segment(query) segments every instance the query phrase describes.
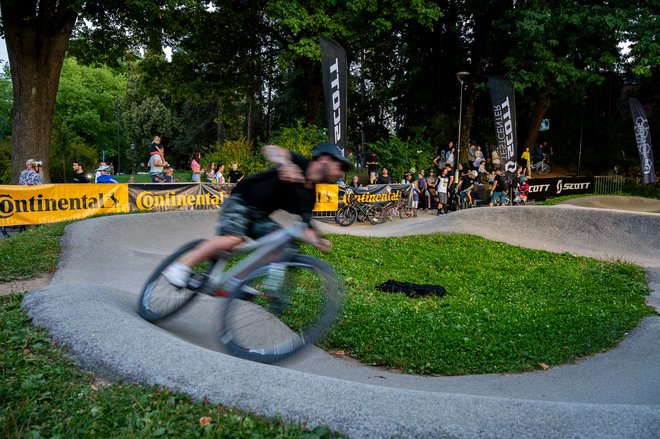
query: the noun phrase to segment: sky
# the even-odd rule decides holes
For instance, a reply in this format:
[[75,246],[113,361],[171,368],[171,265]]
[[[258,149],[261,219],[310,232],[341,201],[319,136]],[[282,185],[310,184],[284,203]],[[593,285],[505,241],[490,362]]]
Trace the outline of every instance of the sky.
[[4,61],[8,61],[8,57],[6,47],[5,40],[1,38],[0,39],[0,60]]

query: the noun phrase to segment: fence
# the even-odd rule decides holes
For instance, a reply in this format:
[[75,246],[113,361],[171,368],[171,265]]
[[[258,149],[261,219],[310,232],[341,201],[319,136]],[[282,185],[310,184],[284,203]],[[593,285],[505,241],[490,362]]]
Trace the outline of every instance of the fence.
[[615,175],[611,175],[607,176],[594,176],[594,193],[597,195],[604,195],[621,194],[623,191],[623,187],[625,179],[623,176]]

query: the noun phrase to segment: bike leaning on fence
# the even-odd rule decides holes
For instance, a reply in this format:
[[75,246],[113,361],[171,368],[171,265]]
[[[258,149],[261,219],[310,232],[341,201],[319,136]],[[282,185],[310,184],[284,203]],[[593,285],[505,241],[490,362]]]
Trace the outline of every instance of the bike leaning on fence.
[[346,227],[352,225],[355,221],[357,219],[361,221],[366,219],[373,225],[379,224],[385,221],[384,207],[379,204],[371,203],[365,203],[354,201],[349,204],[344,205],[338,209],[335,215],[335,221],[340,225]]
[[548,174],[551,170],[549,162],[549,158],[547,154],[543,154],[542,160],[532,164],[531,168],[533,172],[537,173],[539,175],[544,175]]
[[172,263],[195,248],[201,241],[195,241],[185,244],[164,260],[152,273],[141,293],[138,306],[138,313],[148,321],[155,322],[171,316],[185,307],[198,293],[227,299],[221,308],[219,340],[233,356],[268,364],[283,359],[322,339],[335,321],[340,311],[343,297],[343,286],[329,266],[314,257],[299,253],[297,245],[305,225],[299,222],[291,226],[281,229],[196,265],[187,286],[183,288],[175,287],[164,278],[162,271]]

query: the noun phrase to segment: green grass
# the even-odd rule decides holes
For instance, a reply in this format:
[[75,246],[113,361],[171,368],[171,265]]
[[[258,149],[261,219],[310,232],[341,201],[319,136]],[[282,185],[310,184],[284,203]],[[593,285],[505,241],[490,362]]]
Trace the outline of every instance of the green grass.
[[56,267],[60,252],[60,239],[67,222],[55,224],[29,227],[27,231],[15,235],[10,239],[0,240],[0,282],[4,282],[19,279],[28,279],[43,273],[52,273]]
[[[612,348],[625,333],[636,326],[642,317],[655,314],[643,301],[648,291],[643,270],[631,264],[599,261],[592,259],[525,249],[466,235],[438,235],[395,238],[361,238],[335,235],[333,253],[324,257],[340,272],[346,283],[348,296],[342,321],[327,341],[328,346],[345,350],[364,363],[390,367],[413,373],[451,375],[538,370],[540,363],[554,365],[572,362],[581,357]],[[375,287],[389,279],[417,283],[443,285],[449,293],[444,297],[412,299],[401,294],[381,292]]]

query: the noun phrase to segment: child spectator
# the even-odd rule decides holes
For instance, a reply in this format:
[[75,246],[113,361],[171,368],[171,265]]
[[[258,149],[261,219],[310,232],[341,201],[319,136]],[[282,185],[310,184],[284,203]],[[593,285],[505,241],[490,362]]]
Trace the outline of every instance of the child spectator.
[[163,174],[160,179],[160,182],[167,183],[171,183],[175,182],[173,175],[174,169],[169,166],[165,166],[163,170]]

